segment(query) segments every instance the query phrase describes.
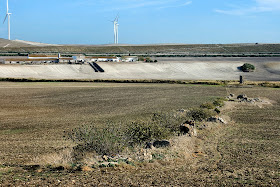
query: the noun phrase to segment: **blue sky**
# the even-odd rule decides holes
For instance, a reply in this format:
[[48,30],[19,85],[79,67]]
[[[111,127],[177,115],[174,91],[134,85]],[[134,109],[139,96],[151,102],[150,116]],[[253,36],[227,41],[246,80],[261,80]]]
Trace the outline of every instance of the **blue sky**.
[[[280,0],[9,0],[11,16],[11,38],[38,42],[64,44],[108,44],[113,43],[113,23],[109,22],[119,14],[119,42],[127,44],[181,43],[190,43],[194,44],[205,43],[280,43]],[[6,13],[6,0],[0,0],[0,17],[3,21]],[[7,23],[1,25],[0,30],[0,38],[7,38]]]

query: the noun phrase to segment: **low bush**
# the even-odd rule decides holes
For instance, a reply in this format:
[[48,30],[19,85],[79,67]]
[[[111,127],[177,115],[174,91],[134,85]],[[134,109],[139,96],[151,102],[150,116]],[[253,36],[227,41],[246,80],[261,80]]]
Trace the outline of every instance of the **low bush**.
[[180,124],[185,120],[184,117],[172,112],[167,113],[163,113],[164,112],[160,113],[154,113],[151,118],[151,120],[152,122],[157,124],[169,130],[170,132],[171,133],[176,134],[178,133],[180,129],[179,128],[179,124]]
[[191,118],[196,121],[202,121],[207,119],[215,115],[214,111],[203,108],[194,108],[190,110],[187,114],[187,116]]
[[138,60],[140,61],[144,61],[146,59],[143,57],[139,57]]
[[213,103],[207,102],[209,103],[202,103],[204,104],[200,105],[200,108],[213,109],[215,108],[215,105]]
[[77,144],[76,149],[77,150],[83,152],[87,151],[89,152],[93,151],[101,155],[111,155],[119,153],[123,150],[126,145],[125,137],[123,131],[118,128],[115,124],[107,123],[104,128],[99,128],[93,125],[84,125],[73,130],[69,133],[68,134],[68,138],[70,139]]
[[128,138],[130,144],[133,145],[138,144],[142,145],[150,141],[157,139],[163,139],[167,138],[171,135],[170,130],[164,127],[159,124],[152,121],[134,121],[136,122],[132,122],[128,127],[125,134]]
[[224,98],[218,98],[213,101],[213,105],[216,107],[223,107],[224,106],[224,102],[227,100]]
[[255,66],[251,64],[247,63],[246,63],[241,66],[241,70],[244,72],[248,72],[253,71],[255,70]]

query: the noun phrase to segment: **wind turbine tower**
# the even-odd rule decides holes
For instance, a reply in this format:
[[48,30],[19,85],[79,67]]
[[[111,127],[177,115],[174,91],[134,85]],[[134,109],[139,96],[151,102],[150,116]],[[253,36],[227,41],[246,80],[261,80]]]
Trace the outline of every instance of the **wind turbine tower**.
[[114,43],[117,44],[118,44],[118,39],[119,41],[118,34],[118,26],[119,26],[118,22],[119,16],[117,16],[113,22],[114,24]]
[[4,24],[8,16],[8,40],[10,40],[10,17],[11,13],[9,13],[9,11],[8,0],[7,1],[7,11],[6,16],[3,23]]

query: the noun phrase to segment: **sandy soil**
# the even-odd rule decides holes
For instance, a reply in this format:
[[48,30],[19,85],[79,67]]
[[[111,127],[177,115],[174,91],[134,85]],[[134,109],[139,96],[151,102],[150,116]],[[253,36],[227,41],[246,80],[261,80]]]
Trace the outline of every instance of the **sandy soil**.
[[[131,63],[114,63],[102,62],[98,63],[105,71],[105,73],[97,73],[88,65],[0,65],[0,78],[26,78],[49,79],[164,79],[187,80],[238,80],[240,75],[244,76],[246,80],[255,81],[280,81],[280,58],[158,58],[159,63],[143,63],[139,62]],[[256,67],[256,72],[244,73],[237,68],[246,63],[253,63]]]

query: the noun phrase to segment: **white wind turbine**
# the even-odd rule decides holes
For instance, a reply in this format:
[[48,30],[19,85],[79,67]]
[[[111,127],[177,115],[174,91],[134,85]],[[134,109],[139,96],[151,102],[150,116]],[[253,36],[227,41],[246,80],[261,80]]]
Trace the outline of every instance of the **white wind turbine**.
[[118,25],[119,27],[118,21],[119,17],[118,14],[114,21],[112,21],[114,25],[114,43],[117,44],[118,44],[118,39],[119,41],[118,34]]
[[9,11],[8,0],[7,1],[7,11],[6,16],[3,23],[4,24],[8,16],[8,40],[10,40],[10,17],[11,13],[9,13]]

